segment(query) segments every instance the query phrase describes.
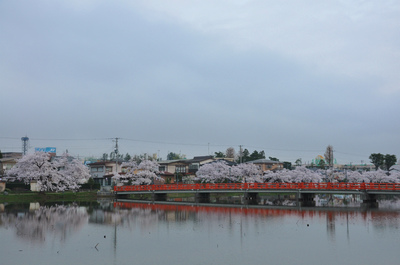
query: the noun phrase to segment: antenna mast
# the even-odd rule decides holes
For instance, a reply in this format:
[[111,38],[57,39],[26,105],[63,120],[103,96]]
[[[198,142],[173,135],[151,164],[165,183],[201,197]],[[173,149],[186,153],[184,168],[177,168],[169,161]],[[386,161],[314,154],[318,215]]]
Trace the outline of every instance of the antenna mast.
[[23,155],[26,155],[28,148],[29,142],[29,138],[26,136],[21,138],[22,144],[22,151]]

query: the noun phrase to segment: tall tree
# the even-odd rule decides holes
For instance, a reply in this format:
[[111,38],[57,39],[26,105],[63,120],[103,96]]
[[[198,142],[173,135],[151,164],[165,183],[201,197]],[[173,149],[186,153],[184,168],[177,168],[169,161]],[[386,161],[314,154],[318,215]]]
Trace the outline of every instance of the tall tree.
[[269,157],[269,160],[274,161],[279,161],[279,159],[275,157]]
[[232,147],[228,147],[230,148],[227,148],[225,154],[227,159],[228,158],[232,158],[234,159],[236,154],[235,151],[236,150]]
[[250,155],[248,159],[246,160],[248,161],[252,161],[260,159],[265,159],[265,152],[263,151],[258,152],[257,150],[254,150]]
[[371,163],[375,165],[375,169],[378,170],[378,168],[381,168],[385,163],[385,156],[383,154],[379,153],[372,153],[369,158],[371,161]]
[[395,155],[386,154],[385,157],[384,161],[385,160],[384,164],[385,162],[385,167],[388,172],[392,166],[396,164],[396,161],[397,159]]
[[292,163],[290,162],[283,162],[283,168],[290,170],[292,169]]
[[325,169],[326,164],[324,159],[320,159],[317,166],[322,169]]
[[167,160],[174,160],[185,159],[186,156],[184,155],[178,154],[173,152],[169,152],[171,153],[168,153],[167,158]]
[[303,159],[299,158],[295,161],[296,166],[301,166],[302,164],[302,160]]
[[130,160],[131,160],[131,155],[130,157],[129,153],[126,153],[125,158],[124,156],[124,161],[126,161],[126,162]]
[[145,153],[146,154],[134,155],[133,156],[129,161],[124,161],[127,162],[134,161],[138,164],[140,164],[142,161],[147,160],[157,160],[154,157],[150,156],[149,156]]
[[250,153],[249,153],[248,149],[244,149],[240,154],[239,152],[238,161],[236,162],[240,163],[241,162],[245,162],[249,161],[250,157]]
[[239,154],[237,161],[238,163],[243,162],[253,161],[256,160],[261,159],[265,159],[265,152],[263,151],[257,152],[259,151],[255,150],[250,154],[251,153],[247,150],[249,149],[244,149],[241,154]]
[[109,156],[110,158],[110,160],[114,161],[118,160],[119,161],[123,160],[123,155],[118,153],[117,155],[117,153],[113,151],[114,152],[111,152]]
[[260,154],[259,153],[257,150],[254,150],[250,155],[250,159],[249,157],[248,161],[253,161],[259,159]]
[[225,154],[223,152],[219,151],[220,152],[215,152],[215,157],[220,158],[225,158]]
[[328,145],[327,147],[324,155],[326,164],[330,167],[333,167],[334,158],[333,151],[333,147],[332,145]]

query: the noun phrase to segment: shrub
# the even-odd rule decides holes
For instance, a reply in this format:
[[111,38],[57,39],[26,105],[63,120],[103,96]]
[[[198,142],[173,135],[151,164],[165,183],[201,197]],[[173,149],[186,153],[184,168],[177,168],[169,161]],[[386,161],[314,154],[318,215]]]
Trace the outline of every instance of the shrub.
[[96,190],[100,189],[100,183],[87,183],[80,185],[80,190],[92,190],[92,189]]

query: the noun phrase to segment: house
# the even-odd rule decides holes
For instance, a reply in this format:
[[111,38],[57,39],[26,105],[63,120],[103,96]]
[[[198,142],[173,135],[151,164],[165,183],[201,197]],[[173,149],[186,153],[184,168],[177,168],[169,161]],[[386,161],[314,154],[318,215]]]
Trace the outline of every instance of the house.
[[6,187],[6,182],[1,180],[1,177],[0,180],[0,192],[4,192]]
[[0,176],[4,176],[5,172],[5,171],[10,169],[17,163],[17,159],[15,158],[1,158],[0,161]]
[[202,165],[212,162],[216,160],[213,156],[197,156],[192,159],[188,160],[186,160],[186,162],[188,165],[188,171],[189,175],[194,176],[195,176],[196,173]]
[[179,180],[182,181],[182,176],[186,175],[188,170],[187,167],[187,163],[185,163],[185,160],[163,160],[165,161],[160,161],[158,162],[160,166],[159,167],[160,177],[164,179],[164,183],[167,184],[171,184],[179,182]]
[[22,158],[23,154],[20,152],[2,152],[1,155],[2,153],[2,158],[11,158],[18,159]]
[[249,161],[245,163],[251,163],[256,165],[259,166],[262,171],[275,170],[279,170],[283,169],[283,163],[279,161],[276,161],[264,159],[257,159],[259,160]]
[[158,161],[159,165],[160,165],[159,170],[161,172],[177,173],[181,173],[186,174],[188,170],[187,169],[187,163],[184,161],[186,160],[166,160],[162,161]]
[[89,167],[90,171],[91,178],[96,182],[94,183],[98,183],[102,186],[111,186],[112,182],[111,177],[114,176],[115,172],[120,171],[121,171],[121,162],[118,162],[118,164],[114,161],[101,161],[99,162],[94,162],[87,165]]
[[159,161],[160,166],[159,169],[160,173],[160,177],[164,178],[166,184],[173,183],[179,183],[184,182],[183,177],[187,177],[191,178],[194,177],[201,165],[217,160],[212,156],[198,156],[191,159],[175,160],[171,160]]
[[165,171],[160,171],[160,172],[159,176],[164,180],[163,182],[161,181],[156,180],[154,184],[156,185],[171,184],[175,184],[176,182],[176,178],[175,174]]

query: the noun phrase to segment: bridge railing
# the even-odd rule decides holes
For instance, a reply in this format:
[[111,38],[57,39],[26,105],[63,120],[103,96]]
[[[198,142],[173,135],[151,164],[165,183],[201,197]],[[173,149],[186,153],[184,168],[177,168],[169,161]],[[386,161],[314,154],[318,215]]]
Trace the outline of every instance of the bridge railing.
[[115,186],[113,190],[117,192],[142,191],[174,191],[197,190],[372,190],[395,191],[400,191],[400,183],[214,183],[216,184],[208,183],[201,183],[197,184],[175,184],[153,185],[143,185],[121,186]]

